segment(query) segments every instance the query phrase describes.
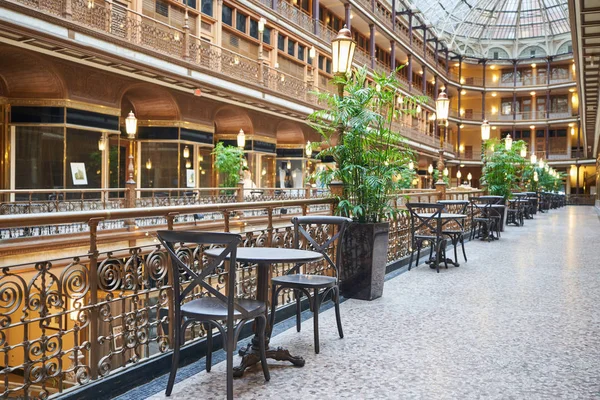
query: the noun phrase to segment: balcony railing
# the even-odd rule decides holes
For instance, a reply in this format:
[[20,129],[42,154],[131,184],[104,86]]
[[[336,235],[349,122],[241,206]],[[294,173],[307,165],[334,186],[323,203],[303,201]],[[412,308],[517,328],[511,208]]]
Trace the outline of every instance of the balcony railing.
[[[3,398],[47,398],[109,377],[117,372],[122,372],[170,351],[173,341],[173,311],[171,307],[173,277],[170,273],[167,254],[155,238],[156,229],[185,229],[190,223],[176,221],[178,216],[205,213],[222,213],[222,221],[202,221],[198,229],[242,233],[244,247],[290,247],[293,243],[290,216],[300,214],[331,214],[334,199],[307,199],[264,202],[141,208],[86,212],[0,216],[0,225],[6,229],[20,229],[58,224],[78,224],[88,226],[85,234],[64,236],[72,242],[62,247],[62,256],[50,258],[37,250],[42,246],[59,247],[53,238],[39,238],[31,242],[19,241],[20,251],[29,251],[31,261],[15,263],[6,257],[1,258],[0,283],[0,353],[4,362],[0,373]],[[236,268],[237,280],[234,288],[227,287],[227,269],[220,269],[205,279],[218,290],[235,290],[241,298],[254,297],[256,292],[256,264],[237,264]],[[406,214],[401,212],[390,224],[388,264],[406,257],[409,247],[409,222]],[[138,220],[151,217],[163,221],[165,225],[128,231],[98,232],[98,223],[116,220]],[[182,259],[192,271],[201,269],[204,249],[182,245],[177,249]],[[404,199],[415,201],[435,201],[441,194],[434,191],[408,191],[400,194],[392,200],[399,208]],[[186,332],[186,342],[201,341],[206,333],[202,325],[193,325]],[[446,197],[452,199],[467,198],[482,192],[450,190]],[[329,274],[325,263],[313,263],[302,268],[318,273]],[[290,292],[283,292],[278,302],[281,308],[294,300]],[[289,266],[278,265],[271,268],[273,276],[283,275]],[[318,237],[327,238],[328,234],[323,227],[317,226],[313,229],[324,231]],[[86,244],[87,252],[67,246]],[[247,216],[252,211],[261,213],[258,217]],[[207,294],[192,293],[190,299]],[[282,214],[282,208],[296,211]]]

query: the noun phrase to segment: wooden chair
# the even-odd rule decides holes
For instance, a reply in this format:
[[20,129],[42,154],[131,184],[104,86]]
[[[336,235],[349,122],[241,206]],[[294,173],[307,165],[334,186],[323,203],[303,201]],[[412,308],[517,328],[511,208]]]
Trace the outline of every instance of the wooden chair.
[[[339,336],[343,338],[340,310],[339,278],[339,263],[341,259],[342,241],[345,230],[351,219],[342,217],[326,216],[307,216],[305,217],[296,217],[291,220],[294,225],[294,248],[299,249],[301,245],[301,240],[308,243],[307,249],[321,253],[334,273],[334,276],[299,273],[300,264],[296,265],[282,276],[276,277],[271,280],[272,286],[270,325],[272,327],[275,321],[275,309],[280,291],[287,288],[294,290],[296,302],[296,328],[299,333],[301,329],[301,295],[305,294],[309,301],[310,309],[313,313],[315,354],[320,352],[319,341],[318,319],[320,306],[330,292],[335,306],[336,318]],[[309,226],[316,225],[320,226],[327,225],[334,227],[336,232],[322,244],[317,243],[316,238],[311,235]],[[333,260],[330,256],[331,247],[335,247],[335,252]],[[313,294],[311,299],[311,289]]]
[[[207,344],[206,371],[210,373],[212,357],[212,329],[217,328],[222,335],[224,348],[227,354],[227,371],[226,375],[227,399],[233,399],[233,354],[236,349],[238,335],[245,322],[255,318],[257,325],[257,331],[260,338],[260,357],[265,380],[269,380],[270,376],[266,360],[265,332],[266,328],[266,303],[252,299],[235,299],[236,250],[242,240],[238,234],[182,231],[157,231],[158,238],[170,255],[171,261],[170,266],[173,279],[173,317],[174,331],[173,346],[174,350],[172,365],[165,395],[170,396],[173,388],[179,361],[180,348],[184,341],[186,327],[193,322],[203,322],[207,332]],[[199,273],[192,266],[196,260],[190,260],[191,266],[181,261],[176,245],[189,243],[201,246],[210,245],[225,246],[218,257],[209,260]],[[226,296],[205,282],[205,278],[214,272],[224,261],[229,255],[229,268],[227,282],[229,289]],[[204,289],[210,295],[186,301],[196,287]],[[190,279],[189,283],[183,286],[182,281]],[[199,259],[199,265],[203,265]]]

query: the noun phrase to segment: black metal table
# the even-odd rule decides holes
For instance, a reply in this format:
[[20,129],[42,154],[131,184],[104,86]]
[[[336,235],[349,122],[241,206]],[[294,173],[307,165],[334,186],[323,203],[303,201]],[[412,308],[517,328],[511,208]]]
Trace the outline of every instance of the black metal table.
[[[452,220],[466,219],[467,215],[463,214],[445,213],[441,213],[439,217],[441,219],[442,227],[448,223],[454,221]],[[446,257],[444,259],[440,259],[439,262],[443,261],[446,265],[449,263],[457,267],[461,265],[458,262]],[[430,264],[430,268],[438,268],[432,260],[435,260],[435,256],[431,255],[429,261],[426,261],[426,263]],[[422,218],[431,218],[435,213],[420,213],[416,215]]]
[[[256,247],[241,247],[237,249],[237,254],[236,258],[238,262],[249,263],[254,263],[258,265],[257,272],[257,300],[268,302],[269,279],[269,275],[271,265],[281,263],[302,264],[310,262],[320,261],[324,258],[322,254],[314,251],[284,248]],[[260,361],[259,348],[259,339],[256,333],[249,344],[244,348],[239,351],[242,361],[240,366],[234,368],[234,377],[241,377],[246,369]],[[293,365],[301,367],[305,365],[305,360],[301,357],[291,355],[288,350],[280,347],[270,350],[268,346],[273,327],[269,326],[268,309],[267,307],[267,322],[266,333],[267,357],[279,361],[290,361]],[[216,257],[221,253],[222,249],[209,249],[203,253],[209,257]]]

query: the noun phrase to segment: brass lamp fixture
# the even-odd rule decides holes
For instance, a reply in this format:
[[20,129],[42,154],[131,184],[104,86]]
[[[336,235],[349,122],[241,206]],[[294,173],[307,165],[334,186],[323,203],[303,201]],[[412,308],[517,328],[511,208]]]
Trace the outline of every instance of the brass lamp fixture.
[[449,111],[449,105],[450,101],[445,91],[441,90],[436,101],[436,115],[439,122],[440,120],[440,124],[444,126],[444,131],[443,135],[440,131],[439,138],[439,151],[438,164],[437,166],[440,173],[439,178],[439,183],[443,183],[442,176],[443,172],[445,168],[443,155],[444,151],[444,143],[445,137],[447,133],[447,123]]
[[238,147],[243,149],[245,146],[246,138],[243,129],[240,129],[239,133],[237,135],[237,145]]
[[513,140],[510,135],[509,133],[505,139],[505,146],[506,150],[510,151],[512,148]]
[[331,41],[332,57],[332,73],[335,75],[346,75],[350,73],[355,50],[357,42],[353,40],[351,31],[345,25],[338,33],[337,37]]
[[134,114],[132,110],[130,112],[125,120],[126,130],[127,135],[128,139],[135,139],[135,137],[137,130],[137,119]]

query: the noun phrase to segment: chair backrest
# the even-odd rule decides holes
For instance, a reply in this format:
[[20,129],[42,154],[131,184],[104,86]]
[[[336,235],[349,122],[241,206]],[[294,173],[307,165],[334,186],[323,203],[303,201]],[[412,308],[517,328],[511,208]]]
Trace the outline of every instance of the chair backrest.
[[[238,245],[242,242],[241,236],[236,234],[224,233],[182,231],[164,231],[157,231],[157,237],[169,254],[171,259],[170,267],[172,272],[175,314],[176,318],[180,318],[180,311],[182,302],[195,288],[199,286],[227,305],[228,313],[228,319],[232,320],[235,309],[247,316],[246,310],[236,305],[234,300],[235,270],[236,254]],[[192,267],[195,261],[191,256],[189,266],[182,261],[175,245],[188,243],[200,246],[211,245],[224,246],[221,253],[216,257],[208,260],[201,270],[197,271]],[[222,264],[226,258],[230,263],[228,274],[228,296],[223,294],[204,281],[206,277],[214,272],[216,268]],[[183,276],[190,279],[189,284],[182,290],[181,280]]]
[[484,217],[501,217],[502,213],[498,207],[493,207],[496,205],[501,205],[503,201],[503,196],[480,196],[476,197],[470,197],[472,215],[473,217],[476,213],[478,209]]
[[450,212],[455,212],[459,214],[466,214],[468,206],[470,204],[468,200],[441,200],[436,203],[444,205],[445,207],[448,211],[453,210]]
[[414,237],[415,233],[421,229],[424,229],[437,234],[441,234],[442,225],[441,222],[441,214],[445,207],[443,204],[433,203],[407,203],[406,206],[410,214],[411,232],[411,236]]
[[[314,251],[321,253],[330,266],[335,272],[337,278],[339,275],[339,270],[338,266],[341,259],[343,236],[348,225],[352,220],[349,218],[334,216],[304,216],[291,218],[294,225],[294,248],[300,248],[300,238],[302,237],[306,239]],[[335,227],[335,231],[330,238],[325,240],[320,245],[310,233],[311,229],[305,229],[311,225],[328,225]],[[334,260],[332,260],[328,253],[330,247],[335,244],[337,239],[337,244],[334,256]]]

